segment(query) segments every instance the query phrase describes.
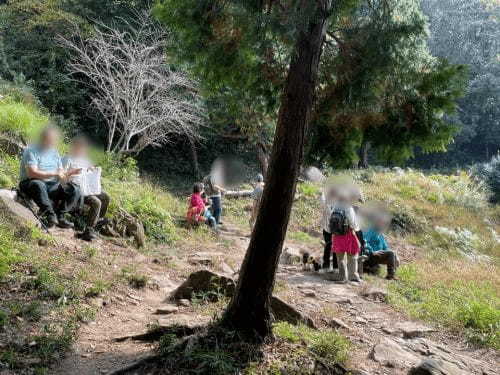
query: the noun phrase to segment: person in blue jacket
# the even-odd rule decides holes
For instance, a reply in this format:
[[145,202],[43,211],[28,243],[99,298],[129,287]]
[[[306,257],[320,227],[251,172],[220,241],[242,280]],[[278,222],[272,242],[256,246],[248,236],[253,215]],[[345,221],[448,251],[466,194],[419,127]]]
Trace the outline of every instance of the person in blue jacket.
[[394,280],[397,266],[397,255],[389,247],[385,238],[382,232],[387,224],[387,219],[383,217],[375,219],[375,225],[368,230],[363,232],[363,236],[365,241],[365,250],[364,255],[368,257],[364,262],[363,267],[365,272],[374,273],[378,273],[379,265],[387,265],[387,274],[386,279],[390,280]]

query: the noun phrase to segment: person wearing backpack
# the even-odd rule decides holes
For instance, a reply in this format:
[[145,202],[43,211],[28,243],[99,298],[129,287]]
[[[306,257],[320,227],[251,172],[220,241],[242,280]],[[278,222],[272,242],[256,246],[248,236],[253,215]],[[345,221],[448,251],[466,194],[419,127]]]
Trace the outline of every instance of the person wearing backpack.
[[358,220],[351,202],[351,196],[346,189],[342,189],[337,192],[337,201],[334,206],[330,219],[330,228],[332,235],[332,252],[336,255],[339,271],[340,282],[345,283],[349,281],[360,282],[361,280],[358,273],[358,256],[360,252],[361,246],[356,233],[360,231]]
[[322,214],[322,218],[321,222],[323,231],[323,236],[325,243],[323,257],[323,261],[322,268],[319,273],[325,273],[330,271],[331,264],[334,270],[338,268],[337,261],[335,254],[332,259],[332,234],[330,230],[330,219],[336,200],[336,192],[334,186],[328,186],[325,190],[321,195]]

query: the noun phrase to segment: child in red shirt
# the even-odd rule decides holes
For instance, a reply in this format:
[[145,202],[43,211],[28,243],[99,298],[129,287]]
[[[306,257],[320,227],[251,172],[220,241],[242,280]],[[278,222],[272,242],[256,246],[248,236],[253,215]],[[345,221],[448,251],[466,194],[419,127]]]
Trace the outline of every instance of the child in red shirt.
[[201,183],[195,183],[193,187],[193,192],[189,200],[189,206],[187,214],[187,220],[189,224],[192,224],[202,222],[206,222],[207,224],[215,229],[216,226],[215,219],[210,212],[210,211],[206,206],[207,200],[202,197],[204,189],[204,185]]

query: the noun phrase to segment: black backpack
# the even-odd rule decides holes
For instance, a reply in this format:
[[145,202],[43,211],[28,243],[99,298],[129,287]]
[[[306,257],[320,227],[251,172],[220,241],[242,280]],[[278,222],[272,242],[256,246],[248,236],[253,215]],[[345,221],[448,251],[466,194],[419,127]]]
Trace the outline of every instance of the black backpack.
[[344,235],[348,233],[349,226],[346,215],[345,210],[341,209],[334,209],[331,214],[329,222],[330,233],[337,235]]

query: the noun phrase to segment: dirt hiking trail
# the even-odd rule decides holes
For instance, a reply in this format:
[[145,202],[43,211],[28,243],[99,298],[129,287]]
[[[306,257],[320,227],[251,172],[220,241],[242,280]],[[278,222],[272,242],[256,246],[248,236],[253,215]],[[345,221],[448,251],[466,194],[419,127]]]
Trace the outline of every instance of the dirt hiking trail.
[[[318,328],[334,327],[356,344],[348,365],[357,375],[407,374],[409,369],[430,358],[440,365],[441,375],[491,375],[500,374],[498,353],[493,350],[469,348],[461,339],[423,323],[412,321],[386,303],[385,279],[376,287],[365,281],[359,285],[334,283],[318,273],[303,270],[300,264],[280,264],[277,275],[275,293],[303,313],[311,317]],[[107,295],[92,300],[92,305],[99,307],[94,321],[83,324],[72,350],[50,373],[57,375],[92,375],[109,374],[151,354],[155,347],[155,343],[121,338],[147,332],[150,326],[178,323],[194,326],[207,323],[211,317],[186,301],[175,305],[167,300],[168,296],[185,278],[188,272],[205,268],[213,269],[231,276],[239,268],[249,241],[248,234],[230,224],[226,224],[221,231],[218,242],[230,247],[230,251],[213,247],[200,254],[195,252],[178,253],[179,266],[172,269],[164,266],[156,257],[135,253],[133,257],[128,256],[128,262],[140,265],[142,273],[147,275],[149,280],[145,288],[137,289],[122,285],[109,291]]]

